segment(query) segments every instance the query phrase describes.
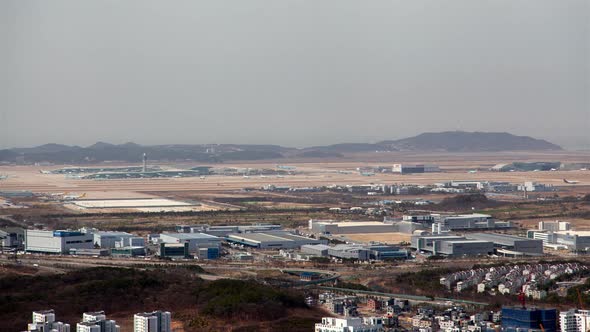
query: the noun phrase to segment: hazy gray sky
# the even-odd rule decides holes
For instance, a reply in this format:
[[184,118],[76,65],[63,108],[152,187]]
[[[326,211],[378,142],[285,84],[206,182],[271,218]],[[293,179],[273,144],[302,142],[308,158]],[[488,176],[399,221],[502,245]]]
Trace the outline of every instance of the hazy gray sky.
[[50,142],[87,145],[99,140],[117,143],[132,141],[143,144],[186,143],[271,143],[295,146],[341,142],[365,142],[409,136],[426,131],[455,130],[503,131],[549,139],[571,147],[590,146],[590,0],[319,0],[151,1],[147,0],[53,1],[1,0],[0,5],[0,147],[27,146]]

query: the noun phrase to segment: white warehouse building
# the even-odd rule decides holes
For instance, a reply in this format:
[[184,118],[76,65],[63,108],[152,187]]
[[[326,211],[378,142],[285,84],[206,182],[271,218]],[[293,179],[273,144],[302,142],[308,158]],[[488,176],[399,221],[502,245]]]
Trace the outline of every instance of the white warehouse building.
[[41,230],[25,230],[25,250],[28,252],[53,253],[58,254],[68,254],[71,249],[94,249],[94,238],[92,234],[78,231],[62,230],[51,231]]

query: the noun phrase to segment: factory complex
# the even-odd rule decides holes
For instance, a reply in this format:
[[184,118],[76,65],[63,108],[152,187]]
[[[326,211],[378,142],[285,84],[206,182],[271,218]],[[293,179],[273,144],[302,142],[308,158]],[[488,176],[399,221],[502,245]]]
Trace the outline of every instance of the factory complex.
[[542,241],[538,240],[503,234],[487,233],[472,233],[465,235],[433,234],[434,235],[416,235],[411,237],[411,247],[420,252],[429,253],[433,255],[457,256],[474,255],[491,255],[493,254],[505,256],[539,256],[543,254],[543,248]]
[[272,232],[263,232],[251,233],[231,234],[227,235],[225,239],[230,243],[242,245],[260,249],[293,249],[301,247],[302,245],[319,244],[327,244],[328,240],[319,240],[306,237],[282,231],[276,231]]
[[550,222],[541,221],[538,225],[538,229],[527,231],[527,237],[533,239],[541,240],[545,247],[557,250],[561,249],[565,249],[573,251],[585,251],[590,250],[590,231],[578,231],[572,230],[569,222],[556,221]]

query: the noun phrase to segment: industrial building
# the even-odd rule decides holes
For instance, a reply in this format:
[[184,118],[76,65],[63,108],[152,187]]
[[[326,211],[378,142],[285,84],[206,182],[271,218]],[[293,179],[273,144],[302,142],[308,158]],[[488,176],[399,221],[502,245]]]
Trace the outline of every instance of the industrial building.
[[418,165],[398,164],[394,164],[392,168],[392,172],[394,173],[407,174],[418,173],[422,173],[439,172],[441,171],[439,167],[440,166],[432,165],[424,165],[422,164]]
[[507,255],[543,255],[543,241],[504,234],[486,233],[475,233],[468,235],[468,238],[485,241],[493,242],[496,253]]
[[158,254],[159,257],[164,258],[164,257],[177,259],[188,258],[190,257],[189,248],[189,243],[160,243]]
[[361,245],[356,245],[340,244],[332,247],[328,250],[328,255],[333,257],[345,259],[365,260],[369,260],[370,258],[371,251]]
[[93,233],[94,237],[94,244],[103,248],[109,249],[117,247],[136,246],[145,246],[145,240],[142,238],[126,232],[97,231]]
[[408,251],[396,246],[386,245],[370,245],[365,247],[370,251],[370,259],[375,260],[398,259],[406,259],[410,256]]
[[462,236],[448,235],[428,235],[426,236],[412,236],[411,241],[411,247],[417,251],[428,252],[434,255],[459,256],[468,255],[472,256],[479,255],[488,255],[494,253],[494,247],[493,242],[470,239],[468,239]]
[[563,231],[541,231],[533,230],[527,232],[527,237],[531,239],[541,240],[544,246],[556,249],[566,248],[573,251],[585,251],[590,250],[590,231],[575,231],[571,230]]
[[440,229],[448,231],[455,230],[466,230],[489,229],[504,229],[514,227],[510,221],[496,221],[491,215],[485,214],[474,213],[472,214],[451,215],[437,214],[430,214],[404,215],[402,220],[409,222],[418,223],[427,226],[431,224],[440,224]]
[[560,231],[567,231],[571,229],[571,224],[568,222],[564,222],[556,220],[557,221],[540,221],[538,224],[538,229],[541,231],[553,231],[551,232]]
[[0,247],[9,248],[22,248],[24,243],[24,229],[20,228],[12,227],[0,229]]
[[28,252],[53,253],[58,254],[68,254],[71,249],[94,249],[94,238],[92,233],[84,233],[79,231],[61,230],[52,231],[40,230],[25,230],[25,250]]
[[110,251],[111,256],[118,257],[128,257],[145,256],[146,254],[146,248],[143,246],[133,247],[135,246],[129,246],[127,247],[122,247],[112,248]]
[[341,222],[330,220],[317,220],[309,219],[309,230],[315,233],[326,234],[347,234],[370,233],[382,233],[397,232],[397,230],[392,223],[387,223],[375,221],[349,221]]
[[170,312],[154,311],[155,312],[143,313],[138,313],[134,315],[134,328],[133,332],[171,332],[171,316]]
[[490,216],[492,215],[473,213],[475,214],[460,215],[440,216],[440,222],[443,229],[448,230],[459,230],[482,229],[487,229],[508,228],[512,227],[511,221],[505,222],[497,221]]
[[110,252],[108,249],[93,249],[95,248],[89,249],[76,249],[72,248],[71,250],[70,248],[69,254],[73,255],[82,256],[108,256]]
[[204,233],[215,236],[224,237],[230,234],[235,233],[265,232],[272,231],[282,230],[282,226],[277,224],[256,224],[252,225],[232,225],[228,226],[202,225],[176,225],[176,231],[180,233]]
[[318,244],[316,245],[305,245],[301,246],[301,251],[302,253],[316,256],[320,257],[324,257],[328,256],[328,252],[330,248],[330,246],[322,244]]
[[221,238],[214,236],[202,233],[162,233],[160,236],[160,243],[179,244],[188,243],[188,248],[191,253],[196,251],[200,248],[209,248],[213,247],[218,248],[221,246]]
[[197,252],[197,258],[201,260],[209,260],[218,259],[220,255],[220,249],[215,247],[212,247],[208,248],[199,248]]
[[548,184],[539,184],[541,183],[527,181],[523,184],[525,185],[519,185],[518,188],[519,191],[534,192],[543,192],[554,191],[554,189],[552,185]]
[[304,245],[315,244],[327,244],[327,240],[319,240],[305,237],[287,232],[279,231],[272,232],[249,233],[235,234],[229,234],[226,238],[227,242],[239,244],[260,249],[293,249],[298,248]]

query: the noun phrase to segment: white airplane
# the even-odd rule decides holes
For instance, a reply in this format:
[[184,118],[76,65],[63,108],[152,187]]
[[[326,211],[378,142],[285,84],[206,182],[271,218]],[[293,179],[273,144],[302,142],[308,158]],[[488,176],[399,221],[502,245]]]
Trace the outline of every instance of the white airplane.
[[563,179],[564,183],[571,184],[577,184],[581,181],[574,180],[571,180]]
[[473,174],[477,173],[477,170],[469,170],[468,173]]
[[0,180],[4,180],[8,178],[8,176],[0,175]]
[[68,201],[74,200],[78,199],[83,198],[86,196],[86,193],[81,194],[83,195],[64,195],[62,198],[63,200]]
[[587,168],[581,168],[580,171],[587,171]]
[[243,178],[249,178],[249,176],[247,175],[243,175]]
[[557,171],[557,169],[555,168],[551,168],[550,171]]
[[200,179],[205,179],[205,176],[200,176]]

